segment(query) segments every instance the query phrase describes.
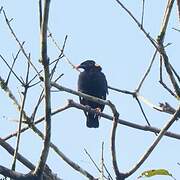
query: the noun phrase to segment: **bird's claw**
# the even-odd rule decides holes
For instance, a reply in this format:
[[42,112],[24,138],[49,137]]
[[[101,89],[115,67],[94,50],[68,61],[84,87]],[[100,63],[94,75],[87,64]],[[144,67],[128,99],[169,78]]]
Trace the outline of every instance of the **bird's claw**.
[[101,113],[101,109],[98,107],[99,108],[95,108],[95,110],[97,114]]

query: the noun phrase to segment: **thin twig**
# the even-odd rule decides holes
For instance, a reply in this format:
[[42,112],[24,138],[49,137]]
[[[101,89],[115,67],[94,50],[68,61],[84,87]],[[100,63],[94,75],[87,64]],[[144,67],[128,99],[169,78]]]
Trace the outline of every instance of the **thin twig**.
[[103,180],[104,178],[104,142],[102,142],[101,153],[101,161],[100,166],[101,164],[101,169],[100,172],[101,170],[100,174],[101,174],[100,180]]
[[59,75],[54,81],[56,82],[65,74],[63,73]]
[[157,50],[156,49],[153,55],[152,59],[148,68],[143,77],[138,86],[137,91],[138,92],[139,92],[141,87],[142,87],[143,84],[151,69],[154,61],[157,54]]
[[[56,48],[60,51],[61,55],[61,58],[63,56],[68,63],[72,66],[72,68],[80,72],[81,71],[76,68],[76,67],[69,59],[64,53],[64,50],[60,48],[60,47],[53,36],[49,29],[48,28],[49,36],[52,40],[52,41],[55,45]],[[66,40],[67,38],[67,34],[65,38]],[[65,44],[66,43],[64,43],[63,48]],[[57,61],[59,59],[58,57]],[[65,40],[64,42],[66,42]]]
[[156,105],[151,102],[146,98],[145,97],[138,94],[137,95],[138,99],[140,100],[145,104],[153,109],[160,111],[163,111],[163,109],[159,106]]
[[86,153],[91,161],[99,172],[101,172],[101,171],[98,166],[93,159],[86,149],[84,148],[85,153]]
[[108,178],[112,180],[113,180],[113,179],[105,164],[104,162],[104,168],[108,175]]
[[22,51],[22,53],[23,53],[25,57],[33,68],[40,78],[41,78],[41,76],[38,71],[34,64],[32,62],[30,58],[29,60],[29,57],[24,48],[22,45],[22,44],[19,40],[15,33],[10,24],[10,22],[7,17],[5,11],[3,10],[4,17],[7,25],[8,25],[8,29],[9,28],[11,33],[20,47]]
[[176,94],[169,88],[168,87],[163,81],[163,76],[162,63],[163,59],[162,61],[162,56],[160,56],[160,78],[159,83],[169,92],[172,96],[176,97]]
[[[149,126],[151,126],[151,125],[145,113],[140,101],[139,100],[137,96],[136,98],[135,98],[139,106],[144,118]],[[157,136],[157,133],[154,134]]]
[[68,37],[66,34],[64,41],[63,46],[61,50],[61,52],[58,59],[55,63],[54,67],[52,68],[51,75],[51,80],[53,76],[53,75],[55,72],[57,66],[59,62],[60,58],[64,53],[65,46],[67,41],[67,37]]
[[123,90],[109,86],[108,85],[108,89],[109,89],[122,93],[134,96],[134,93],[136,92],[126,91],[128,90]]
[[39,25],[41,31],[42,18],[42,0],[39,0]]
[[169,92],[172,96],[176,97],[176,95],[163,81],[163,76],[162,63],[162,56],[160,56],[160,72],[159,70],[160,74],[160,78],[159,83]]
[[164,38],[168,23],[170,15],[174,1],[175,0],[168,0],[168,3],[166,8],[165,13],[163,20],[162,26],[161,27],[160,34],[157,39],[157,44],[150,35],[145,30],[141,25],[139,22],[133,15],[123,4],[120,0],[116,0],[116,1],[128,14],[131,17],[141,30],[146,36],[156,49],[163,57],[164,62],[166,69],[167,72],[175,90],[178,97],[180,97],[180,89],[178,85],[175,80],[170,67],[169,68],[169,63],[168,56],[167,56],[163,46],[163,42]]
[[133,20],[137,25],[140,29],[145,35],[156,49],[159,50],[159,49],[155,41],[150,35],[144,28],[144,27],[141,26],[141,24],[134,16],[123,4],[120,0],[115,0],[127,13]]
[[[16,107],[19,112],[21,108],[21,106],[16,98],[12,92],[6,84],[3,78],[0,76],[0,85],[2,89],[2,91],[3,89],[5,93],[6,91],[7,96],[11,99],[13,103]],[[29,123],[29,119],[24,110],[23,113],[23,118],[27,120]]]
[[180,77],[176,71],[175,71],[174,67],[170,64],[170,66],[172,70],[179,82],[180,84]]
[[[17,75],[10,66],[1,54],[0,55],[1,59],[2,59],[10,70],[10,72],[12,72],[18,81],[23,85],[23,82]],[[7,84],[7,79],[6,82]]]
[[174,30],[178,32],[180,32],[180,30],[176,28],[171,28]]
[[0,15],[3,9],[3,6],[1,6],[0,11]]
[[[79,172],[83,175],[89,179],[94,180],[99,180],[96,178],[87,171],[74,162],[70,159],[62,152],[60,151],[58,147],[51,142],[50,141],[50,146],[62,159],[74,169]],[[31,127],[33,131],[37,134],[43,139],[45,138],[45,137],[42,132],[33,125]]]
[[39,106],[42,101],[44,97],[43,92],[44,94],[44,88],[41,92],[37,103],[31,116],[31,119],[33,123],[36,115],[36,113],[37,111]]
[[143,27],[144,20],[144,16],[145,4],[145,0],[142,0],[142,9],[141,22],[141,27]]
[[[51,113],[51,116],[53,116],[61,112],[66,110],[67,109],[71,107],[72,106],[68,103],[63,107],[59,108]],[[17,130],[16,132],[12,133],[4,138],[3,139],[3,140],[7,140],[13,137],[17,136],[17,132],[18,134]],[[28,126],[21,129],[21,133],[22,133],[29,129],[32,125],[32,123],[29,123],[34,121],[32,120],[30,120],[30,122],[29,121]],[[40,118],[33,123],[35,125],[40,123],[45,120],[44,116]],[[23,123],[25,123],[28,124],[25,122]]]
[[174,122],[176,121],[180,114],[180,106],[179,106],[174,114],[167,123],[168,124],[165,124],[163,128],[161,130],[157,137],[152,144],[140,159],[138,163],[128,172],[125,174],[128,176],[132,175],[145,161],[149,156],[157,145],[164,135]]
[[[7,85],[10,78],[11,73],[17,59],[21,51],[21,48],[17,53],[15,57],[13,57],[13,62],[11,66],[10,71],[7,78],[6,83]],[[24,45],[24,41],[23,44],[21,45]]]
[[23,113],[26,99],[27,95],[28,87],[29,89],[28,85],[29,69],[30,67],[28,62],[28,64],[26,77],[26,81],[25,83],[27,84],[24,84],[24,90],[22,103],[20,111],[19,123],[18,128],[18,132],[17,137],[16,146],[14,154],[12,166],[12,170],[15,170],[16,166],[17,153],[18,153],[20,142],[21,129],[23,117]]
[[149,126],[151,126],[150,122],[149,122],[147,117],[140,102],[138,98],[137,97],[135,98],[139,106],[144,118]]

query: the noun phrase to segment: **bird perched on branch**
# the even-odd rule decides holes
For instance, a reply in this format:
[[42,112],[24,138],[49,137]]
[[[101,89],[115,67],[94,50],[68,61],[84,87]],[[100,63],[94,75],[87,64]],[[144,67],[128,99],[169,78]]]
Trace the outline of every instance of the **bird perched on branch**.
[[[108,88],[106,78],[104,74],[104,73],[101,72],[102,69],[100,65],[96,64],[95,61],[91,60],[87,60],[75,67],[78,69],[82,68],[84,71],[80,73],[78,81],[78,91],[79,91],[86,94],[100,98],[104,100],[106,99],[106,95],[108,94]],[[88,112],[84,112],[86,116],[87,120],[86,125],[90,128],[98,128],[99,126],[99,117],[98,113]],[[102,112],[104,108],[104,105],[88,100],[84,98],[80,97],[80,102],[81,104],[90,106],[92,108],[97,110],[97,112],[101,111]]]

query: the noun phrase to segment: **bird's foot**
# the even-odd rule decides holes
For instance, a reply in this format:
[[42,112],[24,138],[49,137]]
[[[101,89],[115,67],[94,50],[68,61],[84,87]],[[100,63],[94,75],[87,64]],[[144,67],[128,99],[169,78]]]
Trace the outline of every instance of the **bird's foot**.
[[95,108],[95,110],[97,114],[101,113],[101,109],[99,108]]

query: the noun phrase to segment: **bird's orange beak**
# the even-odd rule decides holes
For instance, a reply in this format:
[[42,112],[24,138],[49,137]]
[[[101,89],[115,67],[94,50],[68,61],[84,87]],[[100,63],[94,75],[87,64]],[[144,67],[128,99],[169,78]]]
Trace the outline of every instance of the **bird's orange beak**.
[[78,70],[80,65],[76,65],[73,67],[77,70]]
[[74,68],[79,72],[81,72],[79,68],[81,68],[81,67],[80,63],[79,65],[75,65]]

